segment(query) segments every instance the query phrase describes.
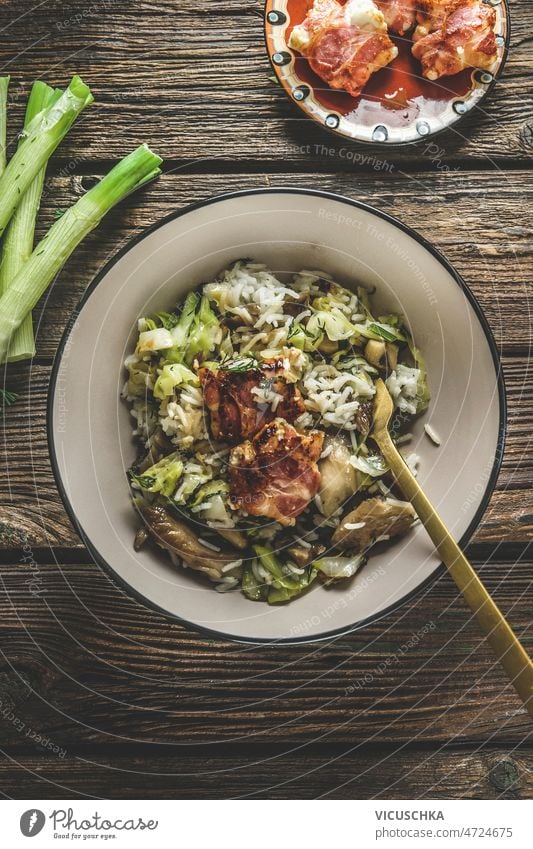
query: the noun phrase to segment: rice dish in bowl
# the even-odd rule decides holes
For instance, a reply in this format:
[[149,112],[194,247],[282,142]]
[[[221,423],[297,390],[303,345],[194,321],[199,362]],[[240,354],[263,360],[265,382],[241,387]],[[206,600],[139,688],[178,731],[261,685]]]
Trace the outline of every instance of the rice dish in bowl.
[[[402,223],[360,202],[318,191],[278,188],[249,190],[212,199],[172,213],[115,255],[92,283],[66,332],[51,374],[49,401],[49,440],[52,465],[65,506],[97,566],[146,607],[210,635],[249,643],[308,642],[362,629],[389,613],[435,579],[440,569],[439,557],[420,523],[399,541],[385,540],[372,546],[368,563],[351,578],[327,585],[324,571],[290,603],[251,602],[241,589],[242,575],[233,590],[221,595],[213,589],[224,586],[201,571],[176,565],[154,536],[137,552],[131,542],[142,525],[138,545],[148,529],[131,503],[131,495],[152,507],[168,509],[167,496],[133,487],[126,470],[148,470],[146,432],[131,439],[133,399],[144,428],[142,406],[149,402],[153,422],[158,423],[159,402],[148,388],[136,387],[129,402],[120,399],[128,375],[123,361],[134,353],[140,336],[139,319],[144,316],[163,326],[156,314],[179,315],[189,293],[199,296],[206,283],[219,279],[242,256],[264,265],[288,289],[301,269],[320,269],[356,295],[359,284],[370,297],[371,315],[377,318],[395,313],[404,316],[417,347],[423,352],[431,389],[430,409],[418,416],[396,410],[392,430],[410,464],[419,456],[418,477],[423,488],[462,547],[469,541],[485,510],[497,476],[505,431],[505,397],[496,347],[483,314],[464,281],[435,249]],[[302,525],[317,530],[325,554],[346,558],[348,554],[330,545],[333,527],[322,530],[312,519],[320,515],[314,499],[292,526],[278,526],[272,520],[249,515],[235,526],[246,537],[247,550],[239,549],[208,526],[205,515],[172,507],[172,520],[181,523],[174,543],[183,543],[182,527],[192,530],[196,555],[199,539],[211,544],[193,565],[216,566],[220,552],[243,560],[243,575],[256,556],[253,528],[275,526],[278,538],[264,541],[284,571],[292,561],[282,543]],[[365,491],[344,505],[342,513],[389,493],[390,477],[375,477],[376,491]],[[327,436],[351,440],[350,432],[322,425],[318,419],[313,429],[324,432],[323,454]],[[164,353],[152,351],[139,371],[157,370]],[[399,363],[414,368],[408,342],[398,345]],[[169,444],[163,443],[159,456],[154,432],[151,440],[156,458],[164,459]],[[310,353],[320,364],[328,364],[334,353]],[[424,426],[429,425],[441,439],[437,448]],[[361,449],[359,459],[373,457],[372,442],[367,438],[368,456]],[[324,483],[328,469],[321,458],[317,462]],[[210,433],[211,411],[201,411]],[[220,359],[215,350],[198,363]],[[254,439],[226,443],[224,451]],[[339,349],[346,351],[351,340],[338,340]],[[351,347],[365,357],[365,343]],[[229,503],[230,519],[239,516]],[[391,377],[381,362],[381,376]],[[407,383],[402,402],[409,403]],[[219,315],[214,300],[209,309]],[[185,460],[192,454],[180,448]]]
[[[328,584],[351,579],[365,563],[375,544],[387,544],[408,532],[416,520],[412,506],[401,501],[371,435],[376,379],[383,378],[397,408],[391,432],[398,443],[408,442],[409,421],[425,412],[430,399],[424,362],[400,314],[374,315],[370,290],[356,285],[350,291],[319,270],[277,276],[262,264],[241,259],[166,311],[140,318],[135,349],[124,362],[129,376],[122,392],[134,419],[139,456],[129,472],[134,505],[141,519],[134,546],[151,544],[165,550],[177,567],[202,572],[218,591],[238,591],[254,602],[285,603],[307,591],[316,580]],[[416,471],[417,456],[404,449],[407,463]]]

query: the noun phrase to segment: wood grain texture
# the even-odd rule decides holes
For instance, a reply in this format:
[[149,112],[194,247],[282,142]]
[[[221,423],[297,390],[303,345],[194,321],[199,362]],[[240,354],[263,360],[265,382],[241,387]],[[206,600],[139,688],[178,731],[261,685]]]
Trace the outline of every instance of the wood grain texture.
[[532,240],[527,215],[533,181],[529,163],[533,149],[530,73],[533,56],[531,0],[510,0],[513,23],[512,47],[504,75],[480,110],[435,140],[402,148],[365,146],[335,138],[308,121],[274,83],[263,40],[263,0],[93,0],[5,1],[0,8],[0,73],[11,73],[9,137],[15,143],[31,81],[39,77],[61,86],[76,72],[92,86],[96,97],[53,157],[44,193],[39,233],[119,157],[144,140],[167,159],[167,174],[117,208],[74,255],[38,309],[38,360],[7,368],[6,382],[23,396],[0,420],[3,475],[0,479],[0,735],[5,751],[0,766],[1,791],[15,798],[230,798],[254,795],[263,798],[533,798],[531,724],[446,575],[385,620],[349,636],[314,646],[241,646],[201,636],[134,601],[88,558],[61,505],[52,477],[46,441],[46,399],[51,361],[70,315],[95,274],[128,240],[171,211],[226,191],[277,185],[321,188],[355,197],[401,218],[437,246],[463,275],[482,305],[503,355],[509,402],[509,435],[499,484],[471,548],[488,587],[531,652],[533,648],[532,563],[525,557],[533,526],[532,390],[530,373]]
[[[273,743],[358,744],[521,741],[531,734],[531,722],[451,582],[445,575],[399,610],[359,632],[315,645],[246,646],[204,637],[139,604],[115,587],[107,573],[93,565],[46,565],[28,551],[15,562],[1,566],[0,631],[4,655],[0,668],[0,719],[4,746],[25,746],[24,729],[30,727],[63,747],[101,743],[138,746],[140,754],[145,744],[225,744],[253,746]],[[517,557],[513,564],[502,564],[493,557],[479,567],[485,583],[530,651],[533,647],[533,599],[530,592],[532,563]],[[327,612],[325,625],[335,627],[334,613]]]
[[[79,73],[93,88],[98,106],[91,107],[62,146],[60,156],[65,164],[121,156],[141,139],[149,142],[160,154],[179,163],[198,162],[207,158],[236,163],[239,159],[266,162],[277,171],[289,163],[340,159],[345,148],[410,168],[420,157],[433,170],[459,162],[466,156],[475,157],[491,168],[511,158],[527,161],[532,149],[531,123],[524,107],[530,93],[527,74],[532,54],[529,0],[509,0],[513,21],[512,47],[504,75],[482,106],[430,146],[424,141],[416,149],[362,146],[335,137],[308,120],[271,79],[273,73],[263,44],[263,0],[228,0],[223,4],[210,0],[157,0],[135,4],[124,0],[96,0],[89,5],[80,0],[48,0],[33,12],[33,0],[6,0],[0,11],[0,27],[5,34],[0,44],[0,68],[13,74],[12,97],[18,107],[13,116],[11,137],[17,133],[21,122],[23,94],[36,76],[61,86],[71,74]],[[323,153],[323,145],[334,153]],[[363,167],[373,167],[367,159]]]
[[0,759],[0,783],[5,794],[19,799],[89,798],[146,799],[148,786],[154,798],[163,799],[383,799],[533,799],[532,755],[529,749],[432,750],[412,748],[377,747],[372,751],[328,748],[320,754],[306,747],[291,751],[268,749],[230,753],[224,756],[215,751],[204,754],[200,762],[196,754],[164,753],[141,756],[133,754],[107,753],[105,749],[57,755],[20,754],[10,751]]
[[[506,352],[524,351],[532,344],[531,309],[533,262],[533,243],[527,217],[527,202],[533,198],[533,173],[525,171],[510,171],[496,179],[492,172],[464,172],[460,174],[395,174],[385,177],[374,174],[330,174],[294,173],[272,176],[264,174],[208,175],[165,174],[149,187],[131,197],[108,216],[97,232],[93,233],[73,256],[43,301],[46,307],[38,333],[38,355],[53,355],[68,318],[94,276],[119,248],[150,225],[176,210],[221,193],[272,186],[314,188],[340,193],[369,204],[398,218],[415,229],[443,253],[462,275],[478,299],[486,314],[499,347]],[[89,183],[91,177],[48,179],[42,211],[40,233],[53,220],[55,211],[71,205]]]
[[[79,548],[81,544],[65,513],[54,483],[49,461],[46,433],[46,403],[50,371],[50,366],[18,364],[9,369],[7,385],[17,388],[21,395],[18,402],[7,410],[0,422],[2,460],[7,473],[0,478],[0,549],[20,548],[26,542],[37,548],[52,546]],[[533,492],[531,485],[533,474],[533,459],[531,447],[532,409],[531,377],[527,357],[517,356],[504,358],[504,372],[507,382],[509,410],[508,437],[502,469],[495,493],[474,538],[474,542],[499,544],[519,542],[529,537],[533,530]]]

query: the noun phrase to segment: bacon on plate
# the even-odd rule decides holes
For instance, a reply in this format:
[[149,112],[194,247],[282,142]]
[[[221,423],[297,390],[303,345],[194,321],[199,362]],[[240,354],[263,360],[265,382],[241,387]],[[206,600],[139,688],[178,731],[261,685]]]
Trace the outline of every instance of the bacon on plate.
[[289,45],[307,58],[314,72],[335,89],[345,90],[352,96],[358,96],[372,74],[389,64],[398,54],[398,50],[389,38],[383,14],[371,0],[350,0],[344,6],[334,0],[315,0],[303,23],[292,30]]
[[394,32],[402,36],[411,31],[415,27],[417,9],[420,5],[420,0],[375,0],[377,7],[382,11],[388,28]]
[[496,14],[495,9],[479,0],[451,0],[451,2],[434,4],[426,2],[415,35],[415,43],[412,49],[413,55],[421,61],[423,76],[430,80],[435,80],[443,76],[455,75],[467,67],[490,69],[497,57],[497,47],[495,33]]
[[[234,443],[252,437],[266,424],[278,416],[292,422],[306,410],[300,391],[294,383],[287,382],[284,377],[285,371],[283,358],[266,361],[259,366],[240,371],[219,369],[215,370],[204,368],[199,371],[204,401],[210,415],[210,428],[213,438]],[[272,399],[267,402],[263,399]]]
[[417,26],[412,39],[416,41],[441,27],[446,17],[447,13],[452,6],[457,5],[457,0],[417,0],[416,7],[416,12]]
[[324,432],[312,430],[302,434],[281,418],[277,418],[261,429],[253,438],[233,448],[230,455],[230,499],[234,509],[240,509],[251,515],[268,517],[286,526],[294,524],[295,518],[303,512],[318,491],[320,483],[320,473],[316,464],[321,454]]

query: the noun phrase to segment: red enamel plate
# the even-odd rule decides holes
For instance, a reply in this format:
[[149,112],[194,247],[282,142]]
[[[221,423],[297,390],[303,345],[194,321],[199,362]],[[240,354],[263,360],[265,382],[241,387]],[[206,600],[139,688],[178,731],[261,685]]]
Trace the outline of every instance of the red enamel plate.
[[265,33],[268,52],[278,79],[288,95],[311,118],[327,128],[345,137],[364,142],[402,144],[426,138],[453,125],[475,107],[479,106],[494,85],[502,70],[507,55],[510,32],[510,18],[506,0],[483,0],[495,8],[498,56],[490,71],[472,68],[434,82],[422,78],[420,64],[411,54],[412,38],[391,36],[399,51],[398,56],[390,64],[373,75],[360,96],[355,98],[342,91],[333,90],[311,70],[307,60],[287,45],[293,28],[304,20],[313,0],[266,0]]

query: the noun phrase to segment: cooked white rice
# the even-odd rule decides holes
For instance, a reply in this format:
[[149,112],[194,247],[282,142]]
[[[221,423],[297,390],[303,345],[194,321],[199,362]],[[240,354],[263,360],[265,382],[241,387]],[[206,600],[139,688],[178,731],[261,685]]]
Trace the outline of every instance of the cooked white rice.
[[441,446],[441,439],[433,427],[429,424],[425,424],[424,427],[425,432],[431,441],[437,446]]
[[[244,371],[270,359],[282,362],[283,382],[297,385],[305,409],[292,424],[301,432],[314,428],[344,439],[356,490],[389,495],[390,489],[382,480],[389,470],[361,425],[376,392],[374,383],[381,371],[364,357],[368,340],[387,340],[387,352],[392,338],[396,340],[395,366],[385,381],[397,409],[407,417],[421,411],[425,376],[398,316],[372,317],[366,292],[346,290],[321,271],[307,270],[278,276],[261,263],[239,261],[200,288],[191,313],[195,321],[200,302],[214,318],[208,349],[187,349],[176,333],[188,306],[179,304],[175,312],[138,319],[139,343],[124,362],[129,375],[123,390],[134,421],[134,435],[146,450],[161,433],[168,442],[163,457],[176,454],[174,477],[155,478],[153,469],[132,476],[132,487],[148,501],[178,509],[181,517],[189,515],[202,530],[196,541],[215,557],[227,543],[220,538],[227,532],[248,534],[252,544],[275,548],[281,538],[287,546],[288,529],[276,521],[257,521],[228,501],[228,457],[231,445],[212,442],[199,375],[199,367]],[[345,506],[330,507],[319,490],[292,527],[292,543],[305,552],[317,544],[331,551],[331,535],[343,518]],[[219,575],[214,567],[206,570],[221,593],[238,588],[246,564],[259,585],[279,588],[279,583],[259,557],[243,558],[222,565]],[[276,415],[284,398],[274,380],[266,378],[250,390],[257,410]],[[307,577],[311,568],[290,558],[281,567],[289,583]],[[327,463],[334,447],[326,441],[318,464]],[[415,474],[420,459],[412,452],[405,459]],[[339,577],[354,573],[353,565],[338,567]],[[345,527],[354,532],[364,527],[364,522],[348,522]],[[438,445],[441,440],[428,424],[425,432]],[[398,361],[400,348],[407,354],[408,363]],[[336,574],[329,557],[326,575]],[[184,352],[182,357],[172,355],[174,345]],[[409,440],[410,433],[396,440],[400,444]]]

